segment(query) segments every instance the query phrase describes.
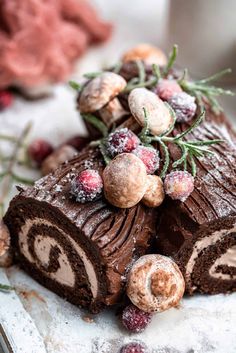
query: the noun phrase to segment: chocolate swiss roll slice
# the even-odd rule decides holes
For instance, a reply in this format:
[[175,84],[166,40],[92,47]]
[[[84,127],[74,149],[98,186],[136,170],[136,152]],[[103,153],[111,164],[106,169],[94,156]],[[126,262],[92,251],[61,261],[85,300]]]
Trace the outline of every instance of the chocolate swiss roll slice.
[[70,195],[71,182],[75,175],[88,167],[101,171],[104,166],[99,150],[92,148],[86,147],[77,157],[62,166],[53,173],[37,181],[33,187],[23,190],[13,199],[5,216],[4,221],[9,228],[12,239],[12,243],[21,266],[33,277],[45,286],[71,302],[97,313],[105,305],[111,305],[120,300],[125,285],[126,273],[133,261],[146,253],[151,238],[155,232],[155,210],[147,208],[140,203],[136,206],[128,209],[119,209],[110,205],[103,199],[83,204],[75,201]]
[[[236,134],[224,114],[216,115],[207,110],[206,121],[191,134],[193,140],[214,139],[224,139],[224,143],[213,145],[210,150],[217,152],[213,155],[206,156],[197,160],[197,174],[195,178],[195,188],[186,201],[181,202],[168,199],[163,207],[157,234],[157,251],[168,256],[172,256],[179,266],[185,278],[187,292],[191,294],[196,291],[210,294],[231,292],[236,290]],[[178,159],[178,150],[172,150],[172,156],[174,160]],[[178,131],[186,128],[183,123],[177,127]]]

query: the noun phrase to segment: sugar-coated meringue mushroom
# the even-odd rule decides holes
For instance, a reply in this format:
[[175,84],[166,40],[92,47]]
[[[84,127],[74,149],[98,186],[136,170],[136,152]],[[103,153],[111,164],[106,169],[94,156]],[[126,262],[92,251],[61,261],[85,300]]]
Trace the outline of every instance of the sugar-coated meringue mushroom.
[[160,177],[156,175],[148,175],[147,178],[147,188],[143,198],[142,201],[146,206],[151,207],[157,207],[161,205],[165,197],[164,186],[163,188],[163,183]]
[[130,153],[123,153],[116,156],[108,165],[103,171],[104,193],[107,200],[113,205],[120,208],[128,208],[133,206],[137,204],[142,198],[145,192],[146,188],[146,179],[147,177],[146,168],[142,161],[137,157]]
[[185,289],[185,284],[184,279],[176,263],[168,257],[155,254],[153,255],[144,255],[134,263],[129,275],[127,289],[127,294],[132,303],[140,309],[149,313],[156,312],[161,312],[173,307],[177,306],[183,296]]
[[90,113],[99,110],[111,101],[115,97],[125,88],[126,84],[125,79],[121,76],[112,72],[104,72],[97,77],[93,79],[85,86],[80,95],[79,100],[79,109],[81,113]]
[[144,108],[145,108],[148,115],[148,120],[150,132],[154,135],[159,135],[167,131],[170,126],[173,122],[173,118],[169,110],[165,104],[156,94],[145,88],[134,88],[130,93],[128,99],[129,107],[131,112],[133,116],[142,127],[145,125],[145,121]]
[[122,60],[124,62],[139,60],[141,60],[145,63],[149,65],[156,64],[160,66],[163,66],[167,64],[167,58],[164,52],[159,48],[146,43],[142,43],[129,50],[123,55]]
[[9,250],[10,244],[10,234],[8,228],[4,223],[4,222],[0,220],[0,257],[4,255]]

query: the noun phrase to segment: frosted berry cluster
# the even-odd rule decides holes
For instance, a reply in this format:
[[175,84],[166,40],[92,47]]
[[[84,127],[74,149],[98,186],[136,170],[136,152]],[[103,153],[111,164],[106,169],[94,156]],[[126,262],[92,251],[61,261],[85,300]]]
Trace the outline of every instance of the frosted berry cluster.
[[175,112],[176,116],[177,122],[181,123],[185,123],[191,121],[195,114],[196,114],[197,106],[195,102],[195,98],[185,92],[179,92],[181,93],[176,93],[169,98],[168,102]]
[[10,91],[5,90],[1,90],[3,91],[0,91],[0,111],[4,110],[9,107],[10,107],[13,101],[13,97]]
[[131,304],[124,309],[122,315],[122,323],[126,329],[130,331],[130,332],[137,333],[144,331],[144,330],[148,325],[151,321],[152,315],[139,309],[135,306]]
[[122,348],[120,352],[121,353],[148,353],[147,347],[144,344],[136,342],[132,342],[134,343],[130,343],[122,347]]
[[167,101],[172,98],[173,95],[182,92],[182,90],[178,83],[174,80],[164,79],[162,79],[158,84],[155,90],[155,92],[162,100]]
[[185,201],[192,192],[194,188],[194,179],[192,175],[189,172],[185,171],[173,171],[167,175],[164,181],[164,187],[166,194],[170,196],[173,200],[179,200],[183,202]]
[[103,183],[102,179],[97,170],[92,169],[88,169],[83,171],[76,177],[74,179],[72,182],[71,190],[71,194],[75,197],[77,202],[84,203],[89,201],[93,201],[97,199],[101,196],[103,188]]
[[157,150],[151,147],[141,146],[141,145],[132,151],[138,158],[140,158],[145,165],[146,166],[147,174],[154,174],[154,173],[159,167],[160,162],[159,153]]
[[124,153],[129,153],[136,149],[140,142],[139,138],[130,130],[126,128],[121,129],[117,130],[116,131],[110,134],[107,140],[106,146],[108,152],[111,157],[115,157],[117,154]]

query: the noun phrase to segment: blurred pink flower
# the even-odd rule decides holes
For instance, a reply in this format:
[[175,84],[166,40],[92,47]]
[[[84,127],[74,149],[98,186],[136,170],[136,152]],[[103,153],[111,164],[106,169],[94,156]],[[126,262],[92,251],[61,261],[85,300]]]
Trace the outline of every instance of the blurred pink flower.
[[109,38],[111,32],[111,25],[103,22],[99,19],[95,11],[86,0],[0,0],[0,88],[4,88],[11,85],[29,87],[61,81],[66,79],[72,70],[76,59],[83,54],[90,44],[102,42]]

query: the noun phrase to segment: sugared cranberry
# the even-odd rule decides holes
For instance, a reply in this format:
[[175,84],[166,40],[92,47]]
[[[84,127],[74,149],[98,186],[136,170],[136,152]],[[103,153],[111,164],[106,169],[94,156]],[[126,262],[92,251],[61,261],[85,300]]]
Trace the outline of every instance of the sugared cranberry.
[[53,152],[53,148],[51,144],[46,141],[42,139],[36,139],[29,145],[28,149],[28,153],[31,160],[35,162],[39,165],[43,164],[42,163],[45,159],[47,157]]
[[119,352],[122,353],[148,353],[147,348],[144,344],[136,342],[132,342],[134,343],[130,343],[122,347],[121,351]]
[[138,333],[143,331],[148,325],[151,321],[152,315],[149,313],[143,311],[138,308],[132,304],[131,304],[124,309],[122,315],[122,323],[126,329],[134,333]]
[[195,102],[195,98],[185,92],[181,92],[173,95],[168,101],[168,102],[176,114],[177,122],[183,123],[185,122],[189,122],[194,116],[196,112],[197,106]]
[[133,153],[142,160],[142,161],[145,165],[146,166],[147,174],[152,174],[158,169],[160,160],[159,156],[159,152],[155,149],[151,147],[142,146],[140,145],[131,153]]
[[122,129],[117,130],[109,135],[107,142],[107,150],[109,154],[113,157],[118,154],[123,153],[127,153],[131,152],[139,145],[140,141],[138,137],[130,130],[126,128],[122,128]]
[[174,200],[176,200],[185,201],[194,189],[194,179],[192,175],[189,172],[185,171],[172,171],[171,173],[167,175],[164,181],[164,187],[166,194],[167,194]]
[[65,145],[69,145],[73,147],[77,150],[80,151],[84,147],[90,142],[90,139],[87,137],[85,137],[77,135],[69,139],[65,142]]
[[182,90],[178,83],[174,80],[162,79],[164,80],[160,80],[156,88],[155,87],[155,92],[162,100],[167,101],[171,98],[174,94],[182,92]]
[[93,201],[97,199],[101,196],[103,187],[103,182],[101,177],[97,170],[91,169],[87,169],[83,171],[72,181],[72,183],[71,192],[74,197],[75,195],[77,201],[81,203],[84,203],[88,201]]
[[2,90],[4,91],[0,91],[0,111],[5,109],[11,105],[13,100],[13,96],[12,96],[11,92],[10,92],[6,90]]

